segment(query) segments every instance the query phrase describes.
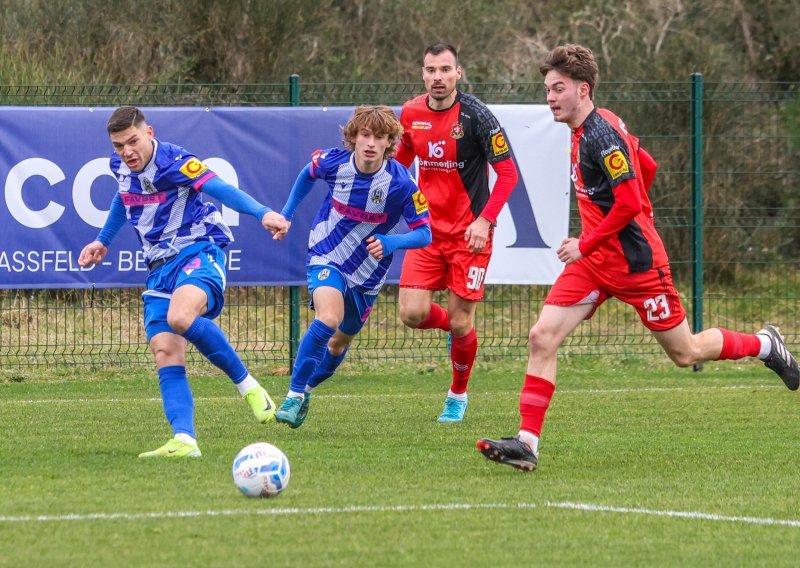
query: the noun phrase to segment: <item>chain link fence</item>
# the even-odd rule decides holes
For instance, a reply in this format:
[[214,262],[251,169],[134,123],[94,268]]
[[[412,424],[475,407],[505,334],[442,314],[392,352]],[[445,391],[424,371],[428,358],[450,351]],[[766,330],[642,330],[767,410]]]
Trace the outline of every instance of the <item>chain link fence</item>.
[[[799,245],[800,231],[800,83],[705,83],[702,98],[702,140],[691,129],[693,111],[698,119],[691,81],[605,83],[600,86],[596,103],[616,111],[661,165],[651,193],[657,224],[669,252],[677,285],[692,321],[744,331],[756,331],[765,321],[779,324],[791,348],[800,348],[800,328],[796,320],[800,306]],[[142,327],[140,289],[96,290],[0,290],[0,362],[1,366],[72,365],[91,366],[152,364]],[[423,92],[422,84],[302,83],[295,76],[285,84],[0,86],[0,105],[29,106],[223,106],[399,104]],[[299,336],[313,317],[307,309],[308,291],[277,287],[229,288],[222,316],[217,320],[247,363],[262,363],[288,368]],[[476,323],[482,360],[525,357],[528,331],[541,309],[547,286],[488,286],[486,300],[479,306]],[[432,361],[446,358],[444,334],[406,329],[399,320],[396,285],[384,288],[367,324],[355,342],[348,358],[355,361]],[[566,341],[563,355],[609,355],[665,358],[632,308],[611,299]],[[494,83],[461,85],[488,103],[545,103],[541,83]],[[692,192],[694,175],[703,181],[702,202]],[[574,206],[570,220],[571,234],[577,234],[581,225]],[[701,218],[702,226],[694,227],[693,219]],[[703,205],[693,211],[693,201]]]

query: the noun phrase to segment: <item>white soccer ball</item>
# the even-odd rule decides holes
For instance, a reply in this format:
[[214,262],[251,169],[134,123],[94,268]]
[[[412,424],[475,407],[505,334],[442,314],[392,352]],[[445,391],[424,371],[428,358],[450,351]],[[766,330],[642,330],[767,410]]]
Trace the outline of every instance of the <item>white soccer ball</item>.
[[262,442],[249,445],[240,451],[234,460],[232,470],[234,482],[240,491],[247,497],[275,497],[287,487],[290,477],[290,468],[288,460],[283,452],[272,444]]

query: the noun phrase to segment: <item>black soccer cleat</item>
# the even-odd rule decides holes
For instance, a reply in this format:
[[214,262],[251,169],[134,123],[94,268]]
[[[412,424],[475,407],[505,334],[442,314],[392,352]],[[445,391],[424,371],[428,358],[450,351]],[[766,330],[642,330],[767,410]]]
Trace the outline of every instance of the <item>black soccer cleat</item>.
[[756,334],[763,335],[769,337],[772,347],[770,353],[764,360],[764,364],[781,378],[788,388],[793,391],[797,390],[800,385],[800,372],[797,361],[788,350],[784,341],[777,328],[768,324]]
[[538,462],[537,457],[526,444],[520,441],[518,437],[504,437],[500,440],[482,439],[477,441],[477,448],[484,457],[492,461],[503,464],[509,465],[517,469],[528,472],[533,471],[537,468]]

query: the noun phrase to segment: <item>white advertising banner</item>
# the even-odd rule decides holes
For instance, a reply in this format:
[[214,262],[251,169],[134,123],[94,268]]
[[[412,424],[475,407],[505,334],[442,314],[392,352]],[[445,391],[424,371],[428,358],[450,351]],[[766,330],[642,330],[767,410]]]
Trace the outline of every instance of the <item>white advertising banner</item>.
[[[497,220],[493,255],[487,273],[487,284],[552,284],[565,266],[556,256],[556,250],[567,236],[569,219],[570,165],[570,129],[565,125],[554,121],[550,109],[545,105],[489,105],[505,131],[519,169],[521,179]],[[491,170],[491,184],[495,177]]]

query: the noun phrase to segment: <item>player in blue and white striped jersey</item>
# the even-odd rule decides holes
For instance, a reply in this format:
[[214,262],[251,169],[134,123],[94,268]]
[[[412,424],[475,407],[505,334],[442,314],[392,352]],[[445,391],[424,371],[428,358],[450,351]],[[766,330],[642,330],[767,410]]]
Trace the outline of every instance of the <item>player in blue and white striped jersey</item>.
[[[301,340],[287,397],[276,414],[276,419],[295,429],[302,424],[308,412],[312,389],[333,374],[342,361],[353,338],[363,327],[386,277],[395,250],[425,247],[431,240],[427,202],[406,168],[391,158],[403,130],[393,111],[385,106],[360,106],[342,130],[346,150],[334,148],[313,153],[311,162],[300,173],[282,213],[290,222],[299,203],[309,192],[317,179],[325,180],[329,190],[313,222],[309,237],[307,263],[309,288],[316,317]],[[412,230],[403,234],[403,220]]]
[[226,261],[222,248],[234,240],[215,205],[202,202],[201,190],[234,210],[254,216],[274,235],[288,231],[288,224],[283,217],[239,189],[224,182],[195,156],[183,148],[156,139],[141,110],[134,107],[119,107],[109,118],[107,129],[116,153],[110,160],[110,167],[118,182],[118,192],[114,197],[108,217],[96,240],[85,246],[78,259],[81,266],[98,264],[106,257],[109,244],[127,220],[133,226],[145,252],[149,270],[144,298],[144,319],[148,342],[156,361],[165,414],[175,437],[155,451],[142,453],[139,457],[200,457],[195,435],[193,399],[186,376],[185,353],[188,340],[210,361],[229,376],[260,422],[265,423],[274,417],[275,409],[269,395],[249,373],[222,330],[213,323],[223,307],[226,279]]

